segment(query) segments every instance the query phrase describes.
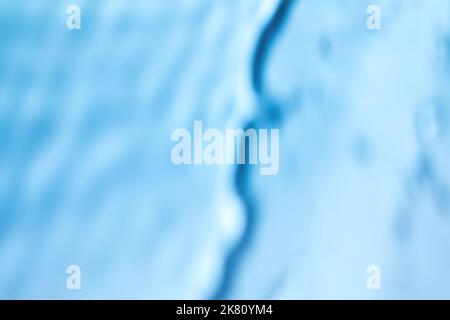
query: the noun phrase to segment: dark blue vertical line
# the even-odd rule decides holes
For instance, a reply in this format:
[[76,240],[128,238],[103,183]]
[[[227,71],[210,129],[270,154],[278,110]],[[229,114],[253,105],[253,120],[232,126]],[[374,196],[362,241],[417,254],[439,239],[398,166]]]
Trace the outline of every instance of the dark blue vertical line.
[[[236,191],[243,204],[243,209],[246,216],[246,227],[240,240],[229,253],[225,263],[223,276],[217,290],[213,294],[212,299],[226,299],[231,297],[231,291],[235,281],[235,276],[239,268],[243,258],[254,237],[257,223],[257,205],[250,191],[249,182],[249,178],[251,167],[247,164],[237,166],[236,175],[234,180]],[[266,65],[269,54],[277,35],[281,30],[293,4],[296,3],[296,0],[281,0],[272,17],[262,30],[256,45],[251,66],[251,80],[252,88],[259,101],[261,109],[255,119],[251,121],[245,126],[245,131],[249,128],[257,128],[258,123],[257,119],[264,120],[267,116],[264,106],[265,95],[263,85]],[[248,155],[248,145],[243,140],[246,154]]]
[[293,0],[281,0],[273,16],[262,31],[254,53],[251,69],[251,83],[253,89],[258,96],[264,96],[264,75],[267,59],[274,42],[278,34],[282,29],[292,5],[297,1]]

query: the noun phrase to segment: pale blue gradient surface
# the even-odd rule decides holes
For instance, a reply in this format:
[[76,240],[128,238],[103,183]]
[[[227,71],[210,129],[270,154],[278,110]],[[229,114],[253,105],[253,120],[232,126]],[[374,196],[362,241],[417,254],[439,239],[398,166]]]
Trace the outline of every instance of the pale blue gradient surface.
[[[83,298],[170,299],[222,298],[283,299],[357,298],[362,299],[407,298],[450,298],[450,80],[450,3],[446,0],[363,0],[278,1],[274,0],[176,0],[18,1],[0,0],[0,299],[44,298],[75,299]],[[175,166],[170,159],[170,134],[176,128],[191,128],[195,119],[212,128],[280,128],[280,169],[277,176],[261,176],[257,168],[249,166]],[[382,9],[382,30],[371,31],[366,28],[366,7],[377,3]],[[66,7],[72,3],[80,5],[82,30],[66,30]],[[66,267],[75,264],[81,267],[81,290],[66,289]],[[369,290],[366,285],[368,265],[381,266],[381,290]]]

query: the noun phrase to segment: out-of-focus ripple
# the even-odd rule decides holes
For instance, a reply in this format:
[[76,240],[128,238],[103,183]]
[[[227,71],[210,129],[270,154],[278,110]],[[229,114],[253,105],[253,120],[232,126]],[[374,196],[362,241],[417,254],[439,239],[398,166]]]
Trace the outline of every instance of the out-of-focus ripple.
[[[259,37],[281,1],[178,0],[174,1],[78,1],[82,10],[82,31],[68,31],[65,26],[67,1],[0,1],[0,298],[441,298],[450,298],[449,251],[450,244],[449,105],[449,5],[447,0],[379,0],[383,15],[382,30],[374,32],[365,28],[367,0],[292,1],[284,25],[274,37],[256,73],[252,65]],[[170,161],[170,134],[175,128],[190,127],[199,118],[207,127],[234,128],[252,124],[258,128],[277,127],[281,129],[280,170],[277,176],[261,176],[251,168],[194,166],[176,167]],[[82,270],[82,290],[66,290],[66,266],[77,263]],[[382,291],[368,291],[366,268],[373,263],[382,269]],[[263,84],[260,91],[251,89],[252,76]]]
[[[170,132],[179,127],[191,128],[194,119],[201,119],[210,127],[224,127],[234,114],[240,114],[237,108],[239,68],[242,64],[242,44],[247,36],[245,31],[254,21],[254,11],[259,5],[257,1],[234,2],[224,1],[133,1],[81,1],[82,30],[70,31],[65,28],[67,1],[50,1],[0,2],[0,135],[0,298],[207,298],[221,280],[221,270],[226,253],[239,234],[241,211],[231,183],[232,176],[219,167],[175,167],[170,160]],[[74,292],[65,288],[66,266],[78,264],[82,271],[82,290]]]

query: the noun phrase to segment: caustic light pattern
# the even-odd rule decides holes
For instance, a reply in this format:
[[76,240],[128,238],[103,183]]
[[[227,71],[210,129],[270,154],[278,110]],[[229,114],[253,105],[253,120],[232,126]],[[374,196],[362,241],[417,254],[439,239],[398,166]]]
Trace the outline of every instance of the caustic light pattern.
[[[450,298],[450,23],[450,3],[446,0],[302,0],[190,0],[11,1],[0,0],[0,298],[125,298],[188,299],[205,298],[296,299],[339,298]],[[176,166],[171,159],[171,133],[181,127],[191,131],[196,120],[223,133],[230,128],[279,130],[278,174],[262,175],[259,168],[248,164]]]

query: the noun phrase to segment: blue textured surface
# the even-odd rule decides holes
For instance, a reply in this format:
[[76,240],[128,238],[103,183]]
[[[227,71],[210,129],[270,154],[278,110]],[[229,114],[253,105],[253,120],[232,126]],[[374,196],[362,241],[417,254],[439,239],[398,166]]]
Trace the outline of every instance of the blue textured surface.
[[[299,1],[246,0],[138,1],[113,0],[75,1],[82,9],[82,30],[66,30],[68,1],[0,1],[0,298],[297,298],[450,298],[450,80],[450,5],[448,0],[380,0],[384,24],[379,32],[366,29],[366,8],[372,1],[347,0]],[[170,160],[170,133],[176,128],[190,128],[196,118],[214,128],[280,128],[280,170],[277,176],[262,176],[250,166],[174,166]],[[82,290],[73,291],[66,289],[66,266],[78,264],[82,271]],[[382,290],[368,290],[366,268],[374,263],[382,269]]]

